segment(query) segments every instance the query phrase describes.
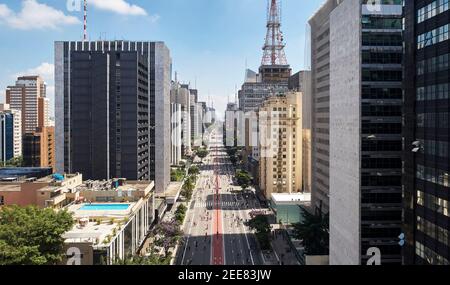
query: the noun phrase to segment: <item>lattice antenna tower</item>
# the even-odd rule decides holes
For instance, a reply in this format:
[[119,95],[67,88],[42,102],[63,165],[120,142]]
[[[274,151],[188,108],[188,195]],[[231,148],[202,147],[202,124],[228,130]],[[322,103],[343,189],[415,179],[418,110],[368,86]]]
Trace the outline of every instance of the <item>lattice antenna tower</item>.
[[268,0],[267,17],[267,33],[265,41],[263,48],[264,53],[263,54],[262,65],[288,65],[284,49],[285,47],[284,38],[283,34],[281,30],[281,0]]

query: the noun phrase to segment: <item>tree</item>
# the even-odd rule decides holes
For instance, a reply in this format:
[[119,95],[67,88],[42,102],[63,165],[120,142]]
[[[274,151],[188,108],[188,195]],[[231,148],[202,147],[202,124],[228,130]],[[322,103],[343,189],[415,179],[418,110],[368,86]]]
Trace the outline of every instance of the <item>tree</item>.
[[244,192],[248,187],[249,187],[252,179],[251,178],[249,174],[245,171],[238,170],[236,173],[236,178],[237,182]]
[[170,252],[170,248],[174,248],[182,237],[183,233],[180,229],[179,225],[175,222],[161,222],[155,227],[153,235],[154,235],[154,245],[158,246],[164,249],[165,257],[169,257]]
[[196,176],[200,174],[200,171],[198,167],[196,166],[191,166],[188,171],[189,176],[190,175],[192,175]]
[[54,265],[59,263],[63,257],[63,253],[64,239],[62,235],[73,227],[74,222],[71,214],[65,211],[56,212],[52,209],[41,209],[32,206],[28,207],[21,207],[14,206],[10,207],[4,207],[0,212],[0,265]]
[[202,148],[197,151],[197,156],[202,159],[204,159],[209,153],[206,149]]
[[195,187],[194,181],[193,181],[191,176],[185,180],[185,181],[183,185],[181,194],[188,200],[191,200],[193,193],[193,189],[194,191]]
[[24,163],[23,162],[23,157],[21,156],[17,157],[15,157],[7,161],[6,160],[5,167],[22,167]]
[[293,233],[295,238],[302,240],[305,248],[305,253],[309,255],[329,255],[329,214],[323,215],[321,212],[316,215],[311,214],[302,208],[302,222],[293,225],[294,229]]
[[183,180],[185,173],[182,169],[172,169],[171,172],[171,181],[174,182],[179,182]]
[[185,218],[187,210],[187,208],[184,204],[180,204],[175,212],[175,220],[180,224],[182,224]]
[[271,231],[271,227],[266,215],[258,215],[247,222],[247,226],[256,231],[255,235],[260,245],[263,250],[267,250],[270,249],[270,238],[269,238]]

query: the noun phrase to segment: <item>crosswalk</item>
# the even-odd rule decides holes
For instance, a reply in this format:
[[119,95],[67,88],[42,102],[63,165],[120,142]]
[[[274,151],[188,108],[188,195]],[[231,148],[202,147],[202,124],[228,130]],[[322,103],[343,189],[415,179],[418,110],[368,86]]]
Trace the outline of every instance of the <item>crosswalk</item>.
[[[219,207],[223,209],[224,208],[238,208],[243,206],[244,204],[243,202],[227,201],[222,201],[219,203]],[[198,202],[200,201],[195,201],[195,208],[214,208],[216,204],[214,201],[204,201]]]

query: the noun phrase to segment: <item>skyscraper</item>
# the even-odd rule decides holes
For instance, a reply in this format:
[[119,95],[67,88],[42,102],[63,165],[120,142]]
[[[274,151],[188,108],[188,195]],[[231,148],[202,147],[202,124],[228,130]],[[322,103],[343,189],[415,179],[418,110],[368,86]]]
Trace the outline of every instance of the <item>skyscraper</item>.
[[[329,212],[329,149],[330,139],[329,135],[330,129],[330,38],[330,14],[342,0],[327,0],[322,6],[311,18],[309,22],[311,29],[311,166],[312,170],[311,185],[312,199],[311,204],[313,208],[320,209],[324,213]],[[349,31],[353,33],[357,31]]]
[[121,177],[133,180],[155,180],[156,192],[164,192],[170,180],[170,102],[171,60],[168,48],[161,42],[101,41],[95,42],[55,42],[56,147],[57,171],[71,173],[80,172],[88,179],[106,179],[114,177]]
[[399,236],[402,232],[402,102],[402,1],[384,1],[380,4],[357,0],[345,0],[331,12],[330,19],[330,164],[330,264],[366,264],[371,255],[369,251],[375,248],[380,251],[382,264],[401,264],[401,247],[399,243]]
[[450,185],[449,112],[450,108],[449,93],[450,46],[449,41],[450,9],[448,0],[425,1],[421,0],[407,0],[405,4],[405,34],[404,86],[404,177],[403,181],[404,189],[404,221],[405,245],[403,249],[403,264],[420,264],[449,265],[450,255],[450,242],[449,238],[450,220],[449,202]]
[[171,93],[171,154],[171,165],[175,166],[178,165],[182,158],[182,136],[183,132],[182,119],[183,119],[182,106],[178,99],[179,88],[179,84],[176,82],[172,82]]
[[8,104],[0,104],[0,162],[4,163],[13,158],[21,157],[22,153],[22,127],[21,112],[16,110],[11,110]]
[[22,119],[22,133],[33,133],[39,127],[43,127],[48,126],[49,120],[49,102],[47,97],[46,99],[46,84],[40,76],[24,76],[18,78],[14,86],[8,86],[6,92],[6,103],[9,104],[11,109],[21,111]]

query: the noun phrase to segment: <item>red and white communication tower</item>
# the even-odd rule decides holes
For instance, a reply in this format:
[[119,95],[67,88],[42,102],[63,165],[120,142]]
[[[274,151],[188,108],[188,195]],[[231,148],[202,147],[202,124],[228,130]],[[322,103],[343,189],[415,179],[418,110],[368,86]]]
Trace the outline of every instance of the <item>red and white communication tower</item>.
[[84,0],[84,20],[83,41],[87,41],[87,0]]
[[268,10],[267,33],[265,43],[263,49],[264,53],[262,61],[262,65],[288,65],[285,53],[284,48],[285,47],[283,34],[281,31],[281,0],[268,0]]

